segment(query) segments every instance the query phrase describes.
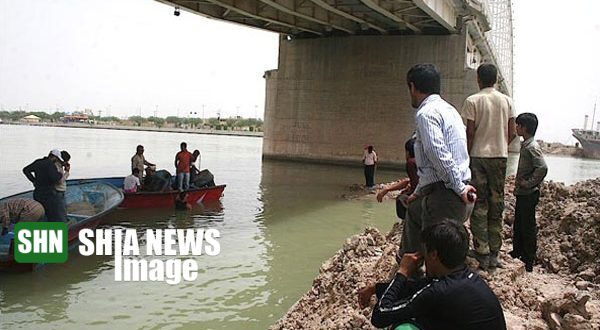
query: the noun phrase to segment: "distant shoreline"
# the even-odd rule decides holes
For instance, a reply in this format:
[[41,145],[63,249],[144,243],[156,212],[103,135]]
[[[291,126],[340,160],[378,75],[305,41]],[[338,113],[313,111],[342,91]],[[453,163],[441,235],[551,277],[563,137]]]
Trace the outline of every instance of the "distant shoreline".
[[143,127],[137,126],[102,125],[96,124],[66,123],[32,123],[10,122],[0,122],[0,125],[10,125],[29,126],[50,127],[73,128],[100,129],[121,130],[132,131],[164,132],[177,133],[200,134],[235,136],[256,137],[263,138],[263,132],[237,131],[218,130],[208,129],[194,129],[172,128]]
[[543,141],[538,141],[541,147],[542,151],[546,155],[554,155],[567,156],[575,158],[585,158],[583,154],[583,149],[579,147],[566,145],[559,143],[550,143]]
[[[263,138],[263,132],[237,131],[224,130],[204,129],[170,128],[166,128],[135,126],[109,125],[76,123],[49,123],[45,122],[37,123],[9,122],[0,122],[0,124],[8,125],[32,126],[47,127],[76,128],[99,129],[124,130],[129,131],[164,132],[176,133],[199,134],[233,136],[256,137]],[[559,143],[550,143],[543,141],[539,141],[545,155],[549,155],[564,156],[578,158],[583,158],[583,151],[580,147],[570,146]],[[518,152],[518,150],[511,150],[511,152]]]

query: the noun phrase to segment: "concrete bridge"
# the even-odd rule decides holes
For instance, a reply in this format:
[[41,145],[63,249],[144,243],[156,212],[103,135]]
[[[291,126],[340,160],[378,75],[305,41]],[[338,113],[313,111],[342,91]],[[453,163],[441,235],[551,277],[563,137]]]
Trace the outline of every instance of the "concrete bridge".
[[403,142],[414,132],[414,112],[410,104],[405,74],[412,65],[419,63],[435,63],[442,72],[442,96],[459,109],[467,96],[477,91],[475,69],[482,63],[495,63],[500,69],[498,88],[508,94],[512,94],[512,10],[510,0],[207,0],[199,1],[181,0],[158,0],[172,6],[208,17],[280,33],[278,69],[265,72],[266,86],[265,121],[263,157],[338,163],[360,163],[363,145],[373,143],[383,165],[398,165],[404,162]]

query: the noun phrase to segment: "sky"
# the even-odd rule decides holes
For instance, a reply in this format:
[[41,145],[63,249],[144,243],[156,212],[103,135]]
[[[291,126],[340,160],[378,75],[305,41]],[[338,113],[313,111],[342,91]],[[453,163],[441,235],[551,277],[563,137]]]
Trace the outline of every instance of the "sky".
[[58,109],[68,112],[87,109],[102,110],[102,115],[128,116],[133,115],[151,116],[155,114],[162,117],[173,115],[202,117],[203,105],[205,117],[216,116],[219,111],[223,117],[242,115],[246,117],[262,117],[265,91],[264,71],[277,68],[278,42],[277,34],[225,23],[184,12],[179,17],[173,16],[173,7],[151,0],[0,0],[0,106],[6,109],[41,110],[53,112]]
[[[102,114],[122,117],[134,115],[165,117],[171,115],[204,117],[223,116],[263,117],[265,90],[264,71],[277,68],[278,34],[209,19],[186,12],[177,17],[173,15],[173,8],[152,0],[0,0],[0,110],[41,110],[49,112],[91,109]],[[514,24],[514,94],[516,113],[535,112],[541,121],[537,136],[547,141],[574,143],[569,129],[582,127],[585,113],[592,116],[595,99],[600,96],[600,0],[575,0],[568,2],[553,0],[513,0]],[[600,120],[600,107],[595,120]]]
[[539,124],[537,136],[546,141],[572,143],[576,141],[571,135],[570,128],[583,128],[585,114],[589,115],[591,124],[595,100],[599,102],[595,121],[600,121],[600,0],[574,0],[570,1],[546,0],[514,0],[513,5],[514,33],[514,80],[513,93],[516,113],[533,112],[538,116]]

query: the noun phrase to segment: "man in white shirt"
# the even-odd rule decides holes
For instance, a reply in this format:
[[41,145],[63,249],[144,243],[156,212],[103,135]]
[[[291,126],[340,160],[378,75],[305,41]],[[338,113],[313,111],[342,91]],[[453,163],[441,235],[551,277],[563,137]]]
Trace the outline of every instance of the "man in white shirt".
[[133,193],[137,192],[141,185],[140,183],[139,176],[139,169],[137,168],[133,168],[132,170],[132,174],[124,178],[123,188],[124,192],[129,193]]
[[467,183],[471,179],[465,127],[460,116],[454,107],[440,97],[441,77],[437,68],[431,64],[420,64],[412,67],[407,74],[407,81],[411,97],[411,105],[417,109],[416,118],[416,139],[414,147],[419,179],[419,183],[413,193],[408,199],[409,205],[407,218],[403,232],[401,249],[399,255],[404,253],[423,252],[420,235],[422,230],[428,226],[442,221],[446,219],[450,219],[462,225],[467,217],[467,204],[474,198],[475,188]]
[[475,255],[482,269],[502,266],[498,258],[502,242],[502,214],[504,207],[504,188],[507,165],[508,147],[515,135],[515,116],[512,99],[496,90],[494,86],[497,80],[497,68],[492,64],[482,64],[477,70],[477,81],[481,91],[465,99],[461,114],[466,123],[466,129],[468,148],[471,160],[470,167],[472,175],[472,183],[478,191],[478,198],[471,217],[471,229],[475,250]]
[[370,188],[374,187],[375,183],[375,168],[378,161],[377,155],[374,150],[372,145],[369,145],[365,151],[363,156],[364,172],[366,184],[366,187]]

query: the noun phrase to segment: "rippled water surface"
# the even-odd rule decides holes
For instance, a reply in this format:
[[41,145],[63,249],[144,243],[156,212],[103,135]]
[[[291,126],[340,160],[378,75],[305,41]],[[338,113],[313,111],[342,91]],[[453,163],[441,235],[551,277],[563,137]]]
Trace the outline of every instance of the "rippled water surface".
[[[141,230],[152,228],[215,228],[221,231],[221,253],[217,256],[198,256],[200,270],[198,280],[174,285],[152,282],[114,282],[113,257],[83,257],[73,250],[67,263],[48,266],[29,274],[0,274],[0,328],[78,329],[82,328],[145,329],[265,329],[282,315],[310,286],[322,262],[340,248],[346,238],[370,225],[386,231],[395,221],[393,203],[378,204],[373,200],[346,200],[340,197],[350,184],[363,182],[362,170],[358,168],[265,161],[261,160],[262,139],[244,137],[17,126],[0,125],[0,197],[32,188],[21,172],[22,167],[54,148],[67,149],[72,155],[72,178],[127,175],[136,144],[144,144],[147,159],[172,172],[174,156],[181,141],[187,141],[190,149],[201,149],[203,167],[212,170],[217,184],[228,184],[221,202],[188,211],[158,210],[118,210],[105,218],[102,226],[109,228],[135,228]],[[570,183],[585,178],[600,176],[600,162],[548,156],[549,178]],[[392,171],[378,171],[377,180],[386,183],[404,174]]]

